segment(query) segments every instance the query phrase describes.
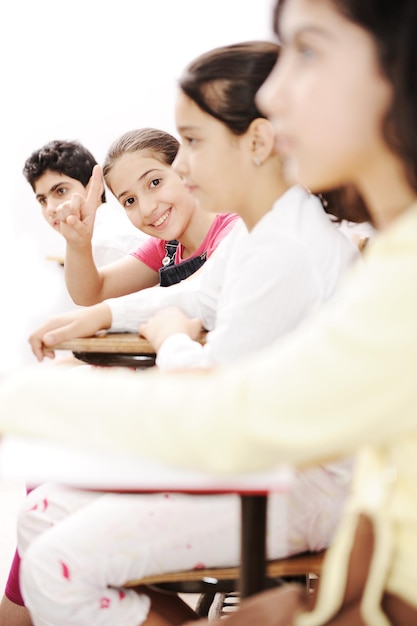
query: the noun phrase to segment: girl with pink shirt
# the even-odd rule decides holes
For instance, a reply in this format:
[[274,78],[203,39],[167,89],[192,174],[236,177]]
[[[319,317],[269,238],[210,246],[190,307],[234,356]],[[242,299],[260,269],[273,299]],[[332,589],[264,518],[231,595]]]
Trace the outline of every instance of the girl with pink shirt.
[[61,232],[66,239],[65,275],[68,291],[76,304],[90,306],[108,298],[118,297],[160,284],[168,286],[186,278],[197,271],[212,253],[225,235],[229,233],[239,218],[236,214],[208,212],[200,208],[180,177],[171,167],[179,146],[178,140],[166,132],[153,128],[143,128],[125,133],[112,144],[105,159],[103,167],[104,180],[110,190],[125,210],[130,220],[138,229],[151,236],[138,250],[113,263],[97,268],[92,257],[91,239],[97,200],[102,191],[102,182],[100,166],[94,168],[87,198],[76,194],[56,209],[56,219],[61,222]]

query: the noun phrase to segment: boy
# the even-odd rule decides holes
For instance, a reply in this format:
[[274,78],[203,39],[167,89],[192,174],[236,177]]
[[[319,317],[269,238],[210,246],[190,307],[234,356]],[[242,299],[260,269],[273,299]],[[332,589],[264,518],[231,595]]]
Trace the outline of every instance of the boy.
[[[78,141],[53,140],[32,153],[25,163],[23,170],[23,174],[31,186],[41,207],[43,216],[52,228],[64,235],[60,222],[56,220],[56,208],[64,201],[70,199],[73,193],[86,194],[93,167],[97,163],[92,154]],[[133,226],[117,205],[107,204],[104,189],[101,198],[102,204],[97,207],[94,223],[94,232],[92,242],[94,260],[98,266],[103,265],[121,258],[139,246],[147,236]]]

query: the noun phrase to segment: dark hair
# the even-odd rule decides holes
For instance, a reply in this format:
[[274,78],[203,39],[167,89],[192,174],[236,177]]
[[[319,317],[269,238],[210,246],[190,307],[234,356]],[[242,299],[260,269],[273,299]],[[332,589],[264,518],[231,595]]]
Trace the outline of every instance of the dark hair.
[[[408,182],[413,189],[417,192],[417,4],[416,0],[327,0],[332,2],[335,7],[343,16],[368,32],[374,40],[376,48],[381,72],[392,85],[393,97],[391,106],[385,117],[382,129],[385,140],[390,149],[403,160]],[[274,12],[274,29],[278,37],[280,15],[286,0],[276,0]]]
[[[199,56],[187,67],[179,81],[179,86],[184,93],[205,112],[222,122],[236,135],[244,134],[254,119],[265,116],[256,106],[256,93],[271,72],[278,59],[280,47],[277,43],[262,41],[248,41],[216,48]],[[359,196],[352,188],[348,190],[344,188],[319,194],[325,210],[339,221],[343,219],[360,222],[370,221],[370,214]],[[344,206],[349,197],[349,207]]]
[[373,218],[369,212],[368,208],[362,197],[353,185],[347,185],[340,187],[322,192],[317,192],[326,212],[328,213],[338,222],[345,220],[356,223],[368,222],[374,224]]
[[108,181],[108,177],[115,163],[120,157],[126,153],[134,153],[140,151],[149,151],[155,158],[168,165],[172,164],[178,151],[179,143],[177,139],[167,132],[153,128],[142,128],[125,132],[121,137],[114,141],[110,147],[103,163],[103,175],[107,185],[111,189]]
[[[79,181],[85,188],[90,180],[93,168],[98,163],[93,156],[82,144],[77,141],[53,140],[31,154],[24,164],[23,174],[34,191],[37,180],[48,170],[62,174]],[[103,192],[101,200],[105,203],[105,192]]]
[[244,134],[254,119],[265,116],[256,106],[255,97],[256,93],[271,71],[277,61],[280,47],[275,43],[263,41],[249,41],[216,48],[203,54],[190,63],[179,80],[180,89],[205,112],[222,122],[236,135]]

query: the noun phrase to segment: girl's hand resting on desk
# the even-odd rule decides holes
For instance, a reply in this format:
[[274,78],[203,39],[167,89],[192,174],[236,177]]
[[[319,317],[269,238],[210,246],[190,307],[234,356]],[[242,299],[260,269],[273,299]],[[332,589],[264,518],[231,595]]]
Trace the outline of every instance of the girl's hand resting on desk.
[[159,311],[144,324],[139,327],[139,334],[143,335],[152,345],[157,353],[163,342],[171,336],[178,333],[185,333],[193,340],[197,340],[203,328],[201,321],[196,318],[190,319],[185,315],[176,307],[169,307]]
[[55,358],[54,346],[64,341],[79,337],[87,337],[92,336],[100,330],[107,330],[111,325],[112,318],[110,309],[106,303],[102,303],[55,317],[49,320],[33,333],[29,336],[29,341],[32,351],[40,363],[46,357],[51,359]]
[[60,223],[60,231],[68,243],[78,246],[82,246],[89,245],[92,239],[96,210],[102,203],[102,196],[104,187],[102,180],[102,171],[100,165],[95,165],[93,172],[87,187],[87,196],[83,198],[82,194],[74,193],[71,199],[59,205],[56,210],[56,216]]

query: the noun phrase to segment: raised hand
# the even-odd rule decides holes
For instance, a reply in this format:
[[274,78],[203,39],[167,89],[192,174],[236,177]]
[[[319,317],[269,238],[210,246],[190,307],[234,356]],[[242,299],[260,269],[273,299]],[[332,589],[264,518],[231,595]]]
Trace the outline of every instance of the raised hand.
[[93,233],[95,214],[102,201],[101,199],[104,187],[102,176],[102,169],[100,165],[96,165],[93,169],[92,175],[87,186],[87,193],[86,197],[80,194],[76,193],[67,201],[58,206],[56,212],[57,218],[60,222],[60,232],[68,242],[80,246],[82,246],[90,243]]

